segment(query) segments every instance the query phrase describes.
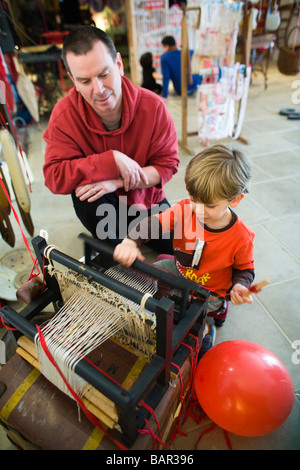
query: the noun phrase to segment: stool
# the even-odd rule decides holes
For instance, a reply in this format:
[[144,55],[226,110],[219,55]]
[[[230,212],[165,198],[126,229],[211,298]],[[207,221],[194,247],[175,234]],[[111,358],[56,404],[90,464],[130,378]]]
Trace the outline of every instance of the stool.
[[[265,34],[261,35],[252,35],[251,46],[250,63],[252,67],[252,71],[258,70],[263,73],[264,77],[264,83],[265,89],[267,89],[268,69],[271,57],[273,52],[276,36],[273,34]],[[263,63],[263,60],[266,55],[265,63]]]

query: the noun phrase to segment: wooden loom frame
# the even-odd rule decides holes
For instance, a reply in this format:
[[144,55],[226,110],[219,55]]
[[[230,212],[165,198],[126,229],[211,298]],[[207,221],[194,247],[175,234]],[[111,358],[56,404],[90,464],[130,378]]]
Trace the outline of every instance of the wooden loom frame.
[[[152,408],[156,407],[164,394],[169,383],[172,361],[181,365],[189,353],[188,349],[181,346],[183,340],[191,346],[196,343],[194,338],[186,336],[192,331],[196,336],[204,325],[206,313],[206,301],[210,293],[194,283],[147,263],[136,260],[133,267],[142,271],[183,292],[182,303],[177,314],[177,325],[174,319],[174,302],[166,297],[157,298],[149,297],[145,303],[146,308],[156,313],[157,325],[156,331],[157,341],[157,348],[156,353],[128,392],[84,360],[79,361],[74,370],[77,374],[115,403],[118,415],[118,423],[122,430],[121,438],[127,445],[131,445],[137,437],[139,429],[143,427],[148,413],[143,407],[137,410],[138,405],[141,399],[149,404]],[[52,249],[49,257],[53,260],[86,277],[90,281],[96,282],[140,304],[144,294],[117,281],[106,276],[90,259],[91,249],[96,250],[114,263],[112,256],[113,250],[110,246],[81,234],[85,246],[85,263],[76,260],[56,249]],[[1,315],[5,322],[13,326],[32,341],[37,333],[37,327],[29,321],[52,302],[56,311],[62,301],[58,284],[55,278],[50,276],[45,268],[45,278],[46,288],[40,296],[18,313],[9,306],[4,306],[1,310]],[[41,268],[49,264],[48,259],[44,257],[44,251],[47,246],[44,238],[37,236],[31,241]],[[191,293],[200,295],[203,299],[190,302],[189,298]]]
[[201,7],[188,7],[182,6],[183,16],[181,26],[181,31],[182,37],[181,46],[182,50],[181,55],[181,103],[182,118],[181,139],[178,143],[185,151],[193,156],[194,152],[187,144],[187,138],[190,136],[198,136],[198,131],[187,132],[187,116],[188,92],[187,94],[188,86],[188,79],[191,80],[190,59],[189,49],[188,42],[188,33],[187,26],[186,11],[198,11],[198,18],[197,23],[198,27],[200,26],[201,16]]

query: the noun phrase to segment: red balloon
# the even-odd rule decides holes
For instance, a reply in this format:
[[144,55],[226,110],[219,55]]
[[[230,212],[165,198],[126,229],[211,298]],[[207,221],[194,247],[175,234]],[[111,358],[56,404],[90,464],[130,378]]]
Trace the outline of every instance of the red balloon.
[[294,388],[292,380],[284,364],[272,353],[264,347],[248,341],[236,340],[221,343],[215,346],[207,352],[199,362],[195,375],[195,389],[198,401],[206,414],[212,421],[225,430],[241,436],[262,436],[275,430],[286,420],[291,411],[294,401]]

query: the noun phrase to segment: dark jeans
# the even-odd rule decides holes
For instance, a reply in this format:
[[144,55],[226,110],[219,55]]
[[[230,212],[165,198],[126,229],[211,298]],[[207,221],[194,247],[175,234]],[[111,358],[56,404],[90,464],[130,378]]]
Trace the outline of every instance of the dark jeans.
[[[167,199],[163,199],[158,205],[150,209],[140,210],[133,213],[132,208],[126,204],[120,202],[118,197],[113,193],[106,194],[101,198],[93,202],[81,201],[76,196],[73,190],[72,195],[73,205],[77,216],[86,229],[92,234],[93,238],[97,239],[104,240],[114,246],[118,244],[127,236],[128,228],[131,229],[143,218],[156,213],[160,213],[170,206]],[[163,239],[152,239],[146,245],[161,253],[173,254],[173,233],[165,235]]]

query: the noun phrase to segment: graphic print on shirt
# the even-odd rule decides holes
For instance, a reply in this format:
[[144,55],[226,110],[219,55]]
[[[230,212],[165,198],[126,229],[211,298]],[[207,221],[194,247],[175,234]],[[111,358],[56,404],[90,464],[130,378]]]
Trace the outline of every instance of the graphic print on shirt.
[[[192,253],[188,253],[178,249],[178,248],[174,247],[174,252],[176,260],[177,267],[181,274],[194,282],[204,285],[207,280],[210,279],[209,273],[207,273],[203,276],[197,276],[194,271],[199,269],[201,258],[204,248],[206,244],[204,241],[199,238],[197,238],[195,245],[194,251]],[[182,269],[186,270],[185,275]]]

